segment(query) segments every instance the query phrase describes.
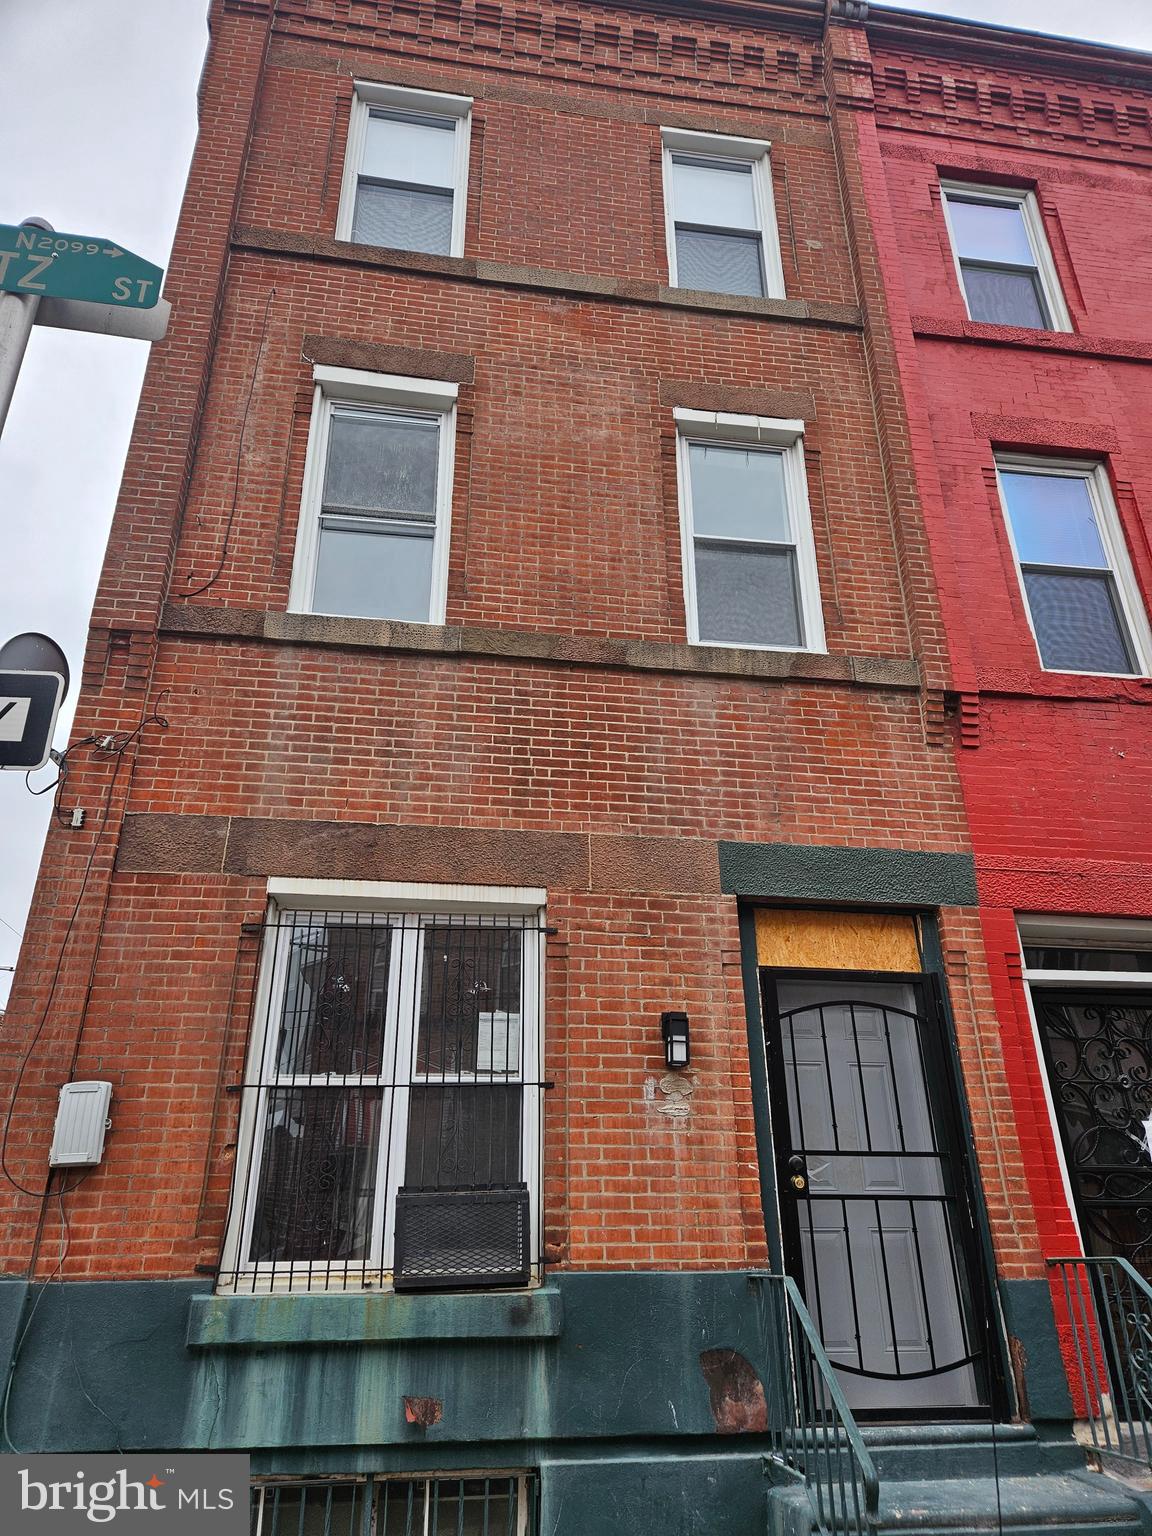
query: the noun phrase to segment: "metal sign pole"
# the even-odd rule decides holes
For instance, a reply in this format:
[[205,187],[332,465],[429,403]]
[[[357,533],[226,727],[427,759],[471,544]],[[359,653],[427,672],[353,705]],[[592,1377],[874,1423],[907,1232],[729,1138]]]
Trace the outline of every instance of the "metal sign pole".
[[[23,359],[35,320],[40,300],[34,292],[24,295],[4,291],[0,296],[0,433],[2,433]],[[47,221],[34,216],[21,222],[26,225],[52,232],[54,227]]]

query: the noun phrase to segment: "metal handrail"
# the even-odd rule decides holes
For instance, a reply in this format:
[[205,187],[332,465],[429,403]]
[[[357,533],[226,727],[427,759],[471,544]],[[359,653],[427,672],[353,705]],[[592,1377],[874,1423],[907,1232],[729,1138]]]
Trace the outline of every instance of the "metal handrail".
[[1073,1347],[1076,1375],[1069,1374],[1077,1412],[1088,1422],[1095,1452],[1152,1468],[1152,1285],[1124,1258],[1072,1256],[1047,1259],[1048,1269],[1059,1271],[1069,1337]]
[[879,1477],[812,1318],[792,1276],[762,1272],[751,1277],[772,1302],[761,1311],[770,1368],[766,1382],[767,1431],[772,1443],[772,1459],[803,1477],[813,1509],[814,1530],[822,1536],[866,1536],[877,1528],[879,1509]]

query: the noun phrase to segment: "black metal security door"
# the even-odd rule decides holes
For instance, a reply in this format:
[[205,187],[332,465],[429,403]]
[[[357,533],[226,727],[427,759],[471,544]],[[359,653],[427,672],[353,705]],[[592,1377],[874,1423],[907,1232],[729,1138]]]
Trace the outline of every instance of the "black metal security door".
[[967,1158],[962,1142],[955,1086],[939,1009],[924,977],[806,974],[764,973],[765,1019],[779,1190],[788,1267],[797,1278],[852,1408],[886,1417],[963,1414],[987,1400],[988,1339]]
[[1087,1253],[1123,1257],[1152,1279],[1152,1164],[1146,1127],[1152,1112],[1152,992],[1086,991],[1035,988],[1033,1001]]

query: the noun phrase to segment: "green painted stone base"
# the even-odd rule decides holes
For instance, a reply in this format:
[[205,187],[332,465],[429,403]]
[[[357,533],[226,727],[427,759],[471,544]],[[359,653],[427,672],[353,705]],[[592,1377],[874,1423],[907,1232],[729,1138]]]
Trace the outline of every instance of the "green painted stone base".
[[[213,1298],[205,1281],[69,1283],[32,1291],[22,1280],[0,1281],[0,1340],[17,1340],[36,1296],[40,1300],[13,1373],[8,1428],[19,1450],[248,1450],[257,1474],[325,1475],[493,1468],[539,1468],[543,1536],[655,1529],[663,1536],[694,1533],[798,1535],[805,1516],[793,1489],[766,1474],[764,1435],[719,1432],[700,1353],[733,1349],[745,1357],[767,1388],[779,1366],[765,1350],[760,1282],[743,1272],[558,1274],[532,1296],[388,1297]],[[1033,1413],[1055,1421],[1069,1412],[1046,1289],[1014,1282],[1004,1292],[1010,1327],[1024,1343]],[[426,1429],[406,1421],[405,1397],[435,1397],[441,1418]]]
[[1031,1280],[1000,1280],[1000,1287],[1006,1329],[1022,1374],[1029,1418],[1038,1423],[1070,1420],[1073,1411],[1064,1362],[1059,1343],[1049,1285],[1045,1279]]
[[714,1454],[641,1454],[573,1459],[542,1459],[540,1463],[540,1536],[606,1536],[610,1533],[656,1532],[666,1536],[760,1536],[767,1530],[771,1486],[766,1476],[762,1454],[733,1448]]

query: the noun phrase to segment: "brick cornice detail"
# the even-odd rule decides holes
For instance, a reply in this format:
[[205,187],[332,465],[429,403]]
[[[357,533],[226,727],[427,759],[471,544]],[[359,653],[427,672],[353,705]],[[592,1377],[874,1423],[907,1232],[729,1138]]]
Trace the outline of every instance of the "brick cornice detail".
[[[969,146],[954,137],[954,125],[949,123],[948,134],[929,145],[907,141],[893,134],[893,123],[884,126],[880,143],[883,159],[932,165],[951,177],[977,180],[987,178],[1031,184],[1037,180],[1037,162],[1034,155],[1027,158],[1010,149],[989,151],[974,140]],[[1131,169],[1139,172],[1144,168],[1125,159],[1122,170],[1115,171],[1107,165],[1079,164],[1067,159],[1046,158],[1041,167],[1044,186],[1065,185],[1092,190],[1118,190],[1130,194],[1133,184],[1131,176],[1123,173]]]
[[943,131],[949,138],[969,134],[977,141],[995,135],[1026,141],[1030,149],[1049,143],[1065,157],[1071,152],[1115,154],[1118,150],[1128,162],[1152,159],[1152,114],[1148,101],[1135,100],[1132,93],[1093,83],[1090,96],[1078,82],[1047,78],[1044,62],[1037,59],[1033,76],[1020,73],[1022,63],[995,73],[963,64],[955,71],[947,59],[882,55],[876,58],[874,79],[877,118],[882,128],[902,127],[933,133]]
[[[627,92],[622,91],[623,78],[601,84],[594,79],[573,80],[563,74],[564,91],[550,89],[553,78],[534,68],[514,78],[492,68],[498,62],[487,54],[462,62],[457,53],[442,60],[432,56],[414,63],[410,53],[394,56],[364,40],[355,53],[319,39],[276,39],[270,54],[270,68],[351,79],[377,78],[383,70],[391,84],[474,96],[478,101],[515,104],[562,115],[770,139],[774,145],[826,148],[829,140],[822,90],[802,97],[781,88],[778,78],[758,83],[736,65],[731,85],[739,90],[731,100],[685,98],[663,72],[654,72],[652,79],[639,85],[632,70],[627,73]],[[523,67],[526,61],[517,56],[516,65]],[[748,96],[760,97],[753,106]]]

